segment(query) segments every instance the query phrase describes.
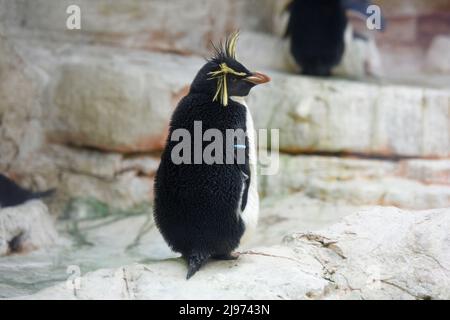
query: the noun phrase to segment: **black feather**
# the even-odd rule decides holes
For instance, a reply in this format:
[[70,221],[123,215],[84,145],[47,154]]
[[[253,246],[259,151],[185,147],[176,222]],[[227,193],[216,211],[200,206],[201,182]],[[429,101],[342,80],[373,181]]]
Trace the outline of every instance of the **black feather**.
[[209,254],[195,253],[193,254],[192,254],[186,259],[188,263],[188,270],[186,278],[188,280],[204,265],[209,258],[210,256]]
[[[203,257],[214,255],[227,255],[237,248],[245,229],[240,213],[239,203],[241,202],[243,184],[241,169],[234,163],[230,164],[187,164],[175,165],[171,159],[171,152],[177,143],[169,140],[162,155],[162,159],[155,178],[155,188],[154,215],[156,223],[165,240],[174,251],[179,252],[188,260],[191,275],[201,267],[202,263],[194,263],[192,256],[201,253]],[[226,129],[240,128],[246,130],[246,111],[245,107],[231,100],[229,105],[226,109],[219,102],[212,102],[209,95],[191,93],[181,101],[175,111],[171,121],[169,136],[176,129],[183,128],[192,133],[194,121],[202,121],[203,132],[212,128],[220,130],[225,138]],[[194,150],[194,145],[192,140],[190,149]],[[224,145],[224,163],[226,155],[226,149]],[[203,143],[203,150],[207,144]]]
[[54,189],[46,191],[40,192],[33,192],[25,189],[20,186],[13,181],[2,174],[0,174],[0,207],[8,207],[17,206],[22,204],[29,200],[36,199],[51,196],[55,191]]

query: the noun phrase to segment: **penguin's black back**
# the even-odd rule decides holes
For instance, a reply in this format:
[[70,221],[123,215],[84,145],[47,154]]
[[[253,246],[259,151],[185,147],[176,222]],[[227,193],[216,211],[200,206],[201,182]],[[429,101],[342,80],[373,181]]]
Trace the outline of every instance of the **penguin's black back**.
[[23,188],[16,184],[16,183],[0,173],[0,208],[10,207],[20,205],[24,203],[29,200],[40,198],[51,195],[55,190],[50,190],[42,192],[38,192],[34,193]]
[[330,75],[331,69],[341,61],[345,46],[344,41],[344,35],[347,24],[347,19],[345,11],[340,0],[294,0],[289,7],[291,13],[286,35],[291,37],[291,52],[296,61],[302,68],[302,72],[307,75],[326,76]]
[[[238,246],[245,228],[238,212],[239,203],[242,195],[243,181],[242,172],[236,164],[193,164],[193,155],[191,164],[175,165],[170,158],[173,147],[179,142],[170,142],[170,136],[175,129],[185,128],[191,133],[191,149],[193,154],[194,147],[193,143],[194,121],[202,121],[203,132],[211,128],[220,130],[224,138],[224,146],[226,129],[241,129],[246,130],[246,111],[245,107],[231,100],[226,108],[217,102],[212,102],[210,96],[195,93],[191,93],[182,99],[172,117],[168,139],[155,180],[155,203],[154,214],[156,223],[165,239],[174,251],[180,252],[186,257],[195,254],[210,256],[217,254],[228,254]],[[204,142],[203,147],[211,142]]]

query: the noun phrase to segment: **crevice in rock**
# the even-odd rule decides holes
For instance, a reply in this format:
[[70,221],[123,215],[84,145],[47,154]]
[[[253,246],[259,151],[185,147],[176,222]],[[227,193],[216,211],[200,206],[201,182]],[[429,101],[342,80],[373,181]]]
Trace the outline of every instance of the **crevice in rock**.
[[66,148],[72,151],[87,152],[95,153],[99,156],[115,156],[119,157],[120,167],[109,174],[97,174],[93,172],[78,169],[73,167],[68,164],[59,164],[58,166],[62,171],[76,175],[92,178],[108,183],[114,182],[115,179],[120,176],[127,173],[133,173],[136,177],[143,178],[150,178],[154,177],[155,173],[151,167],[150,170],[146,169],[145,165],[139,163],[129,164],[127,162],[135,159],[144,161],[148,160],[154,160],[159,159],[161,153],[157,152],[127,153],[123,153],[114,151],[108,151],[87,146],[82,146],[70,144],[56,144]]
[[332,283],[336,283],[335,282],[332,278],[336,271],[337,270],[331,270],[327,268],[326,264],[321,261],[317,256],[314,256],[314,258],[322,267],[322,273],[321,277],[327,281]]
[[25,235],[24,231],[20,231],[17,235],[15,235],[12,239],[8,241],[8,254],[12,254],[19,253],[23,250],[23,244],[25,236]]
[[298,234],[298,238],[296,239],[300,239],[304,238],[309,242],[314,245],[314,243],[318,243],[321,247],[326,248],[331,250],[343,259],[346,259],[346,257],[343,253],[342,249],[339,246],[335,245],[339,242],[337,240],[333,240],[317,234],[309,233],[305,233],[307,234]]
[[432,297],[428,295],[417,295],[412,292],[409,290],[399,285],[389,281],[389,280],[384,279],[380,279],[380,282],[385,283],[383,284],[389,285],[398,289],[399,290],[404,292],[413,297],[417,300],[432,300]]
[[448,272],[450,272],[450,270],[443,265],[442,264],[437,258],[427,253],[420,250],[412,250],[414,254],[422,255],[428,258],[433,261],[442,269]]
[[127,270],[124,266],[122,269],[122,279],[124,282],[126,294],[126,299],[135,299],[135,294],[133,286],[132,287],[133,282],[132,278],[130,279],[128,275]]
[[162,153],[159,151],[126,151],[110,150],[96,146],[88,145],[80,145],[69,142],[49,141],[49,143],[62,146],[74,150],[95,152],[101,154],[115,154],[122,155],[124,159],[130,159],[144,156],[159,157]]
[[330,151],[321,151],[313,150],[315,151],[301,150],[292,150],[280,148],[280,153],[293,156],[315,156],[326,157],[349,158],[353,158],[365,160],[382,160],[392,162],[399,162],[404,160],[419,159],[430,159],[428,160],[440,159],[437,157],[424,157],[414,156],[394,155],[378,154],[376,153],[372,154],[360,152],[338,151],[334,152]]
[[285,259],[298,263],[300,263],[301,262],[293,258],[283,256],[268,254],[269,253],[258,252],[251,250],[246,250],[248,251],[240,252],[239,251],[239,255],[256,255],[268,257]]
[[64,166],[60,166],[59,168],[64,172],[76,175],[81,176],[98,179],[99,180],[108,183],[112,183],[116,177],[116,175],[115,175],[112,177],[108,177],[96,174],[89,172],[85,172],[81,170],[76,170],[76,169]]

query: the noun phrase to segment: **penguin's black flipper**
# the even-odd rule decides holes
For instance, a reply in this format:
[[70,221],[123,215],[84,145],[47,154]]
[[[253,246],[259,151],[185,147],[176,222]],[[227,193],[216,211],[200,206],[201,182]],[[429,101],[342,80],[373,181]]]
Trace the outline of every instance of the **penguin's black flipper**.
[[203,265],[210,258],[209,254],[196,253],[191,255],[187,258],[188,266],[188,271],[186,279],[189,280]]
[[30,195],[28,200],[37,199],[39,199],[51,196],[55,193],[56,189],[51,189],[49,190],[40,192],[36,192],[31,194]]
[[238,157],[237,153],[238,151],[236,149],[234,155],[235,163],[240,171],[241,171],[242,177],[244,183],[242,196],[241,203],[241,208],[240,208],[242,212],[245,210],[248,198],[248,193],[251,180],[251,176],[249,158],[249,144],[248,137],[245,137],[245,163],[239,164],[238,161]]

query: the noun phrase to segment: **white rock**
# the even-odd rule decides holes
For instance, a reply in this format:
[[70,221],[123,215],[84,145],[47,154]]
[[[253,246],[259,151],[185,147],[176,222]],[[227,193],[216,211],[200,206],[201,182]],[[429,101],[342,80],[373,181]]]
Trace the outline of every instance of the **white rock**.
[[276,175],[260,176],[260,192],[266,196],[280,196],[299,192],[303,192],[309,197],[333,203],[340,201],[350,205],[358,206],[363,205],[391,205],[403,208],[414,209],[425,209],[450,207],[450,186],[449,165],[448,160],[405,160],[397,162],[381,160],[318,156],[292,156],[280,155],[280,168]]
[[[202,54],[206,53],[211,41],[217,41],[221,39],[231,30],[236,29],[259,30],[270,31],[273,0],[233,0],[229,1],[215,0],[206,1],[200,0],[193,0],[189,2],[182,0],[172,0],[168,2],[164,0],[135,0],[131,2],[126,0],[111,1],[69,0],[54,1],[40,0],[21,0],[19,1],[8,1],[3,5],[10,33],[16,37],[25,37],[37,39],[79,44],[92,43],[157,51],[173,52],[185,54],[194,52]],[[74,4],[78,5],[81,10],[81,30],[67,30],[66,23],[68,16],[66,12],[67,7]],[[178,13],[188,11],[189,15]]]
[[153,198],[153,179],[149,177],[138,177],[135,172],[131,171],[116,175],[113,179],[100,179],[94,176],[74,174],[69,172],[62,172],[59,188],[60,187],[62,192],[71,197],[76,198],[85,198],[87,197],[96,199],[114,207],[125,209],[147,202],[151,202]]
[[263,247],[243,252],[239,260],[226,262],[210,262],[189,281],[185,280],[186,265],[179,260],[170,260],[144,265],[140,264],[114,269],[102,269],[82,276],[79,288],[61,284],[24,298],[29,299],[316,299],[450,299],[450,238],[447,233],[450,226],[450,213],[448,209],[418,212],[402,211],[398,209],[377,207],[362,211],[327,229],[313,233],[299,233],[286,237],[284,246]]
[[292,67],[290,62],[289,45],[288,41],[268,34],[255,32],[244,32],[240,35],[238,47],[238,59],[245,65],[252,70],[265,69],[272,69],[282,71],[291,71]]
[[306,186],[304,191],[308,196],[328,201],[343,201],[355,205],[376,205],[393,206],[411,209],[419,209],[442,208],[449,207],[450,203],[450,187],[438,185],[424,185],[415,181],[404,179],[387,177],[380,180],[370,181],[362,179],[356,179],[348,181],[333,182],[319,181],[321,180],[312,181]]
[[450,37],[445,35],[441,35],[435,37],[432,42],[431,46],[428,52],[426,59],[426,65],[429,70],[440,73],[444,73],[449,74],[450,72],[450,56],[448,53],[450,50]]
[[15,253],[25,252],[37,249],[45,248],[54,245],[58,238],[53,220],[50,216],[46,205],[41,202],[42,201],[31,201],[19,206],[0,209],[0,256]]
[[249,97],[248,105],[252,108],[255,124],[259,128],[280,129],[280,150],[289,153],[312,152],[343,152],[386,157],[408,156],[415,157],[448,157],[450,153],[450,122],[449,112],[450,90],[440,89],[428,89],[390,85],[377,85],[332,79],[328,80],[291,76],[272,72],[273,81],[264,87],[258,88]]
[[332,201],[332,200],[325,201],[308,196],[301,192],[291,194],[287,196],[272,196],[262,200],[260,217],[257,230],[249,244],[245,248],[260,246],[267,246],[280,244],[285,235],[296,232],[309,232],[319,230],[330,226],[339,222],[346,216],[356,211],[361,208],[350,204],[343,200]]
[[[122,154],[110,152],[104,152],[54,145],[50,145],[45,151],[45,160],[38,170],[48,179],[53,180],[53,184],[58,186],[58,198],[61,205],[65,205],[68,198],[76,197],[80,198],[93,197],[113,207],[125,209],[147,202],[151,202],[153,198],[153,177],[159,164],[159,158],[145,155],[138,155],[131,157],[126,157]],[[54,178],[55,166],[60,174]]]
[[[102,150],[126,153],[160,150],[165,143],[169,118],[179,99],[187,93],[188,85],[192,80],[201,62],[201,59],[179,59],[174,56],[167,56],[154,54],[130,55],[104,48],[84,51],[75,48],[64,61],[56,62],[58,76],[53,77],[49,89],[49,106],[45,111],[47,134],[51,140],[61,143],[95,147]],[[70,61],[77,58],[77,62]]]
[[400,175],[404,177],[421,181],[425,183],[432,184],[437,184],[450,185],[450,160],[444,159],[437,160],[419,159],[414,159],[412,160],[406,160],[400,162],[398,171]]
[[41,147],[44,136],[41,124],[37,119],[40,113],[39,96],[34,87],[34,83],[30,78],[25,64],[23,60],[16,51],[10,39],[6,38],[0,32],[0,155],[0,171],[13,170],[28,166],[33,159],[34,154]]

